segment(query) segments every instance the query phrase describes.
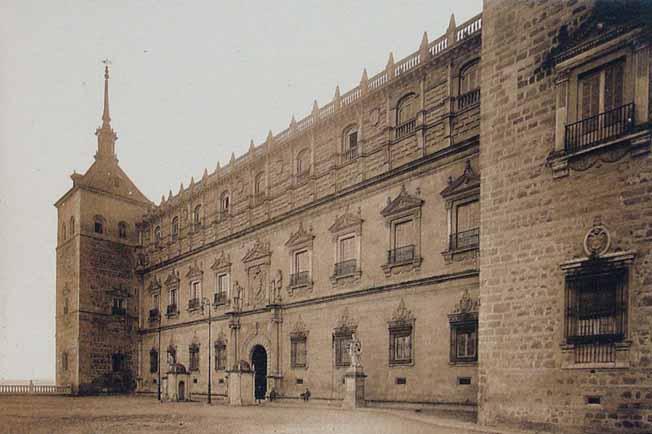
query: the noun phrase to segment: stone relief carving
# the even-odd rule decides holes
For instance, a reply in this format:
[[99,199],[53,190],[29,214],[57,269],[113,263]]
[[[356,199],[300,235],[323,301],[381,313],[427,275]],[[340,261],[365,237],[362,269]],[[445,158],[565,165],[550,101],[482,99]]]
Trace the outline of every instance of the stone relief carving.
[[585,253],[590,257],[598,257],[603,255],[608,252],[611,244],[611,237],[607,228],[601,224],[599,219],[596,219],[592,228],[585,235],[583,244]]
[[351,368],[361,368],[362,366],[360,360],[362,351],[362,347],[361,342],[354,332],[353,332],[351,341],[348,348],[350,358],[351,362]]
[[280,303],[282,299],[281,292],[283,285],[283,275],[281,270],[277,269],[272,278],[270,284],[271,288],[270,295],[270,301],[269,299],[270,304]]

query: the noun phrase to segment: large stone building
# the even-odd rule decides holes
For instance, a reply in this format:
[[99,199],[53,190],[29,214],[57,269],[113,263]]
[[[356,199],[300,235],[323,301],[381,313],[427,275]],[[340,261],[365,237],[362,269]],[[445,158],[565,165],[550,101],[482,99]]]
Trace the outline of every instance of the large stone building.
[[238,157],[152,204],[118,167],[108,107],[108,69],[105,76],[105,103],[95,162],[84,175],[73,174],[73,187],[56,203],[59,219],[57,258],[57,383],[70,383],[79,394],[118,387],[156,395],[169,372],[185,375],[183,395],[228,397],[228,378],[248,363],[255,369],[254,394],[296,399],[308,388],[313,399],[341,401],[349,358],[346,348],[354,333],[362,341],[367,400],[370,405],[442,404],[478,407],[480,422],[576,432],[652,432],[652,161],[650,154],[652,108],[649,9],[644,2],[485,1],[483,13],[458,26],[452,18],[446,34],[430,42],[425,34],[417,51],[399,62],[390,57],[385,70],[369,78],[365,70],[358,86],[320,107],[316,101],[310,114]]

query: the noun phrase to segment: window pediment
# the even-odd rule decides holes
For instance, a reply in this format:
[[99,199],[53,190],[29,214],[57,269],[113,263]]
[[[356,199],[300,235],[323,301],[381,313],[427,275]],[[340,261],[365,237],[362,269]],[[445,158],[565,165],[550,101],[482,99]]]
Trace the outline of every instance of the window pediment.
[[242,261],[246,263],[262,259],[267,259],[271,254],[269,242],[262,242],[261,240],[257,239],[247,253],[243,258]]
[[174,287],[179,285],[180,280],[178,272],[174,270],[172,270],[167,277],[165,281],[165,285],[169,287]]
[[338,320],[334,332],[335,335],[349,335],[355,332],[358,324],[356,320],[350,316],[348,308],[344,308],[342,314]]
[[336,216],[335,222],[330,226],[329,231],[335,234],[340,233],[346,231],[350,229],[359,231],[361,226],[364,221],[360,216],[360,208],[358,208],[358,214],[356,215],[348,211],[340,216]]
[[110,295],[114,297],[118,297],[123,298],[131,297],[131,293],[129,289],[121,286],[117,286],[119,287],[109,289],[105,292]]
[[407,191],[404,184],[402,185],[401,190],[397,197],[392,200],[388,199],[387,205],[383,209],[380,214],[386,217],[405,211],[421,207],[424,201],[418,197],[410,195]]
[[455,179],[449,178],[447,187],[440,193],[443,198],[447,199],[467,193],[476,192],[473,190],[479,189],[480,185],[480,176],[475,173],[471,165],[470,160],[467,160],[463,174]]
[[300,315],[294,324],[290,332],[290,336],[293,338],[306,338],[308,334],[308,331],[306,326],[304,322],[303,321],[301,316]]
[[407,308],[403,299],[401,299],[396,309],[393,313],[391,319],[389,323],[390,328],[398,328],[411,327],[414,322],[415,318],[412,312]]
[[196,263],[195,264],[191,264],[187,273],[186,272],[186,277],[189,278],[201,278],[203,275],[203,271],[198,267]]
[[148,291],[151,293],[154,293],[159,291],[161,287],[161,283],[157,276],[155,278],[151,280],[148,287]]
[[299,246],[310,245],[315,237],[312,233],[312,227],[308,232],[304,227],[302,222],[301,222],[297,231],[293,233],[285,244],[288,247],[295,247]]
[[480,303],[479,299],[471,297],[471,296],[467,288],[450,315],[449,316],[449,322],[454,323],[469,321],[477,321],[479,312]]
[[231,265],[230,259],[230,255],[228,255],[224,252],[222,252],[220,256],[215,258],[215,262],[211,265],[211,269],[214,271],[224,271],[230,269]]

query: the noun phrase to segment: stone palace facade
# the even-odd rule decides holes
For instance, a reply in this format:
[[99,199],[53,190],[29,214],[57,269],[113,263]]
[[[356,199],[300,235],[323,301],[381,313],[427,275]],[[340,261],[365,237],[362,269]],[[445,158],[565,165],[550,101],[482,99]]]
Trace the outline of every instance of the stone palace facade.
[[105,72],[104,106],[95,161],[85,174],[72,174],[73,187],[56,202],[58,214],[56,342],[57,384],[70,384],[78,394],[120,389],[155,395],[171,375],[185,379],[174,386],[177,397],[228,397],[228,376],[248,365],[254,372],[254,395],[296,399],[308,389],[313,400],[343,400],[344,375],[351,362],[347,347],[354,333],[361,342],[368,405],[450,405],[478,408],[480,423],[577,432],[650,432],[652,428],[652,162],[650,151],[652,108],[649,9],[645,2],[485,1],[483,13],[458,26],[452,17],[445,35],[430,41],[425,33],[416,52],[396,62],[391,54],[384,70],[370,77],[364,70],[359,86],[320,106],[315,102],[310,114],[236,157],[154,203],[145,197],[118,166],[109,112],[108,67]]

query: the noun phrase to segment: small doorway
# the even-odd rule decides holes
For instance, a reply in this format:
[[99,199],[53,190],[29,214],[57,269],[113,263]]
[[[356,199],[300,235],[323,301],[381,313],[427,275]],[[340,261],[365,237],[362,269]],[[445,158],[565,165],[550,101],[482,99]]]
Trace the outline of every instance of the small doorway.
[[179,383],[178,390],[178,400],[181,401],[185,401],[185,383],[184,381],[180,381]]
[[267,387],[267,354],[265,348],[257,344],[253,349],[251,359],[252,357],[252,363],[254,370],[254,389],[255,399],[263,400],[265,398]]

